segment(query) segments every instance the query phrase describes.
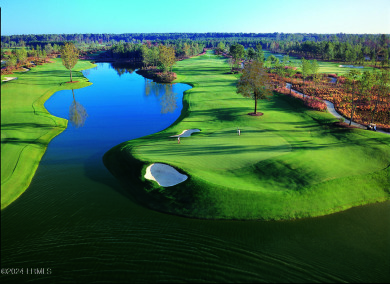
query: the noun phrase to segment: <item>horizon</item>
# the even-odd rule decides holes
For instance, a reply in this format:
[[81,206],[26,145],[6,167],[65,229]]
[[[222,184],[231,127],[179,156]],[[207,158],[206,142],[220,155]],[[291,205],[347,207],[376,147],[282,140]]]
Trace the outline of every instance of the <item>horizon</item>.
[[226,32],[211,31],[207,32],[130,32],[116,33],[112,32],[98,33],[87,32],[81,33],[82,32],[74,33],[41,33],[25,34],[11,34],[3,35],[3,34],[0,36],[9,36],[32,35],[37,35],[54,34],[59,35],[63,34],[67,35],[74,34],[113,34],[117,35],[124,34],[165,34],[163,33],[172,34],[205,34],[209,33],[230,34],[235,33],[235,34],[239,33],[244,34],[271,34],[275,33],[280,34],[300,34],[317,35],[321,34],[322,35],[337,35],[341,34],[350,35],[382,35],[380,34],[389,35],[390,37],[390,33],[341,33],[343,32],[337,33],[314,33],[296,32],[292,33],[280,32],[255,32],[257,33],[251,32]]
[[86,34],[161,33],[259,33],[314,34],[390,34],[390,1],[382,0],[373,0],[368,3],[362,0],[345,0],[341,1],[333,0],[328,0],[325,5],[319,2],[314,3],[303,0],[288,1],[284,0],[269,1],[243,0],[239,2],[232,0],[215,0],[211,1],[199,0],[196,5],[173,0],[162,1],[154,0],[146,2],[117,0],[108,2],[103,0],[97,1],[86,0],[81,2],[70,0],[65,3],[58,1],[41,0],[37,3],[32,1],[24,0],[15,1],[9,0],[2,0],[1,7],[1,34],[4,36],[34,34]]

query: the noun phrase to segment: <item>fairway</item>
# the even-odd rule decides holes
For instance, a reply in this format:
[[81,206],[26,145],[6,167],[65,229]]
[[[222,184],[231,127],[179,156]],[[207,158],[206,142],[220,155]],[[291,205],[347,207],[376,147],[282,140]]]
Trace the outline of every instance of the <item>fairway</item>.
[[[357,70],[361,72],[368,71],[372,72],[375,69],[371,67],[358,68],[342,67],[338,67],[341,65],[346,65],[345,63],[331,62],[317,60],[319,68],[318,71],[320,73],[325,73],[338,74],[339,76],[347,74],[350,70]],[[289,56],[292,67],[297,67],[297,71],[301,71],[301,58],[299,58],[295,56]],[[282,61],[285,55],[281,54],[273,54],[280,60],[278,61]],[[268,58],[272,53],[270,51],[264,50],[264,54],[265,58]]]
[[[140,203],[157,210],[198,218],[227,219],[289,219],[324,215],[360,205],[388,200],[390,184],[389,178],[390,144],[388,135],[357,129],[342,128],[334,124],[337,120],[331,114],[308,109],[298,100],[276,93],[269,101],[259,101],[259,110],[265,114],[259,117],[248,116],[253,109],[254,102],[237,94],[235,84],[238,75],[228,74],[229,68],[224,58],[208,54],[176,63],[178,82],[189,83],[194,87],[184,93],[182,115],[172,126],[158,133],[123,143],[112,149],[104,156],[105,165]],[[143,178],[147,166],[152,163],[167,163],[189,176],[188,180],[173,187],[165,188]],[[182,138],[179,145],[173,136],[191,127],[202,130],[190,137]],[[241,135],[236,134],[239,126]]]
[[67,120],[50,115],[44,107],[45,101],[56,91],[68,89],[76,89],[91,85],[89,81],[78,71],[94,67],[89,61],[81,61],[75,66],[73,74],[75,83],[71,84],[65,84],[70,80],[69,71],[62,66],[61,59],[53,59],[54,63],[49,63],[35,67],[27,72],[18,72],[14,75],[7,75],[18,77],[16,81],[2,82],[1,87],[1,185],[1,209],[5,208],[25,191],[30,183],[49,142],[67,127]]

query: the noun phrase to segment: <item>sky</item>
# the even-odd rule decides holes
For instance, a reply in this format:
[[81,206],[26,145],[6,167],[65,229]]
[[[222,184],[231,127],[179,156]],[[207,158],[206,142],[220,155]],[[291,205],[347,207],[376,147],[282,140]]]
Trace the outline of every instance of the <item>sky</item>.
[[362,34],[377,34],[381,33],[390,34],[390,0],[329,0],[323,1],[309,0],[218,0],[72,0],[0,0],[1,14],[1,35],[30,34],[110,33],[128,33],[203,32],[284,33],[339,33]]

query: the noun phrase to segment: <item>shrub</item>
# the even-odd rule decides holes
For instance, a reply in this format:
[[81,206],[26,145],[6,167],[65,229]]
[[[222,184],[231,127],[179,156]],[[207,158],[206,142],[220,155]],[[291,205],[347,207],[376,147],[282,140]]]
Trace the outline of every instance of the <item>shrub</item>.
[[165,83],[169,83],[176,79],[177,78],[176,73],[170,72],[159,72],[155,74],[156,78],[155,78],[157,82]]

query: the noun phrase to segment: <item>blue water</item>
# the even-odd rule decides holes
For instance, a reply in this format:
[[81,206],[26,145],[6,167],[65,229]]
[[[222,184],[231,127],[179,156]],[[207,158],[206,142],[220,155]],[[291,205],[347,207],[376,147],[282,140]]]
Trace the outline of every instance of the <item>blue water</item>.
[[[67,129],[62,133],[60,138],[54,139],[50,144],[48,151],[57,151],[60,147],[64,154],[76,157],[88,155],[91,151],[103,154],[111,148],[122,142],[158,132],[170,126],[181,114],[183,92],[191,88],[188,84],[159,84],[143,77],[134,72],[121,74],[112,67],[110,63],[99,63],[96,68],[83,71],[93,85],[80,89],[74,90],[74,98],[71,90],[58,91],[45,104],[46,109],[53,115],[64,118],[69,120]],[[70,114],[70,107],[76,103],[84,118],[75,125]],[[70,142],[74,147],[69,147]]]

